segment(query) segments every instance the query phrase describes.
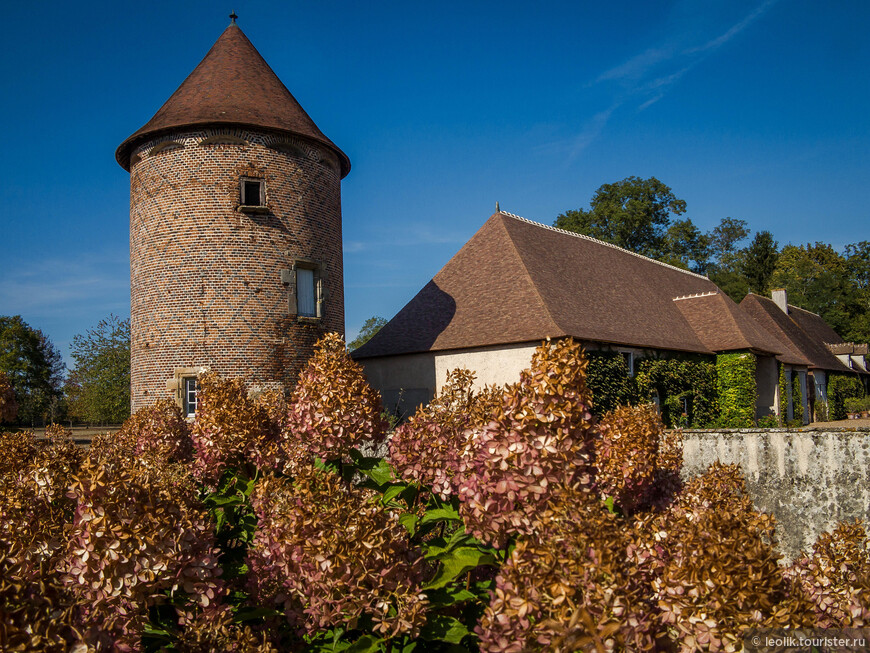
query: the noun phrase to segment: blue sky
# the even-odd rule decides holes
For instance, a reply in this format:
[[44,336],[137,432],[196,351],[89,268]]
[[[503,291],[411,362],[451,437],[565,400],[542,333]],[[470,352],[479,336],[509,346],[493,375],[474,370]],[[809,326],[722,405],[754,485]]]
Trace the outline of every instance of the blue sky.
[[562,211],[587,205],[597,186],[632,175],[658,177],[689,203],[687,215],[706,231],[727,216],[744,219],[754,231],[769,229],[782,244],[823,240],[837,246],[870,238],[870,156],[870,42],[870,3],[860,0],[821,3],[807,0],[562,2],[269,2],[235,1],[224,8],[212,2],[87,3],[51,2],[11,3],[4,9],[5,36],[0,47],[0,119],[5,126],[0,158],[0,315],[18,314],[48,334],[67,356],[70,340],[110,313],[129,316],[129,179],[113,158],[116,146],[148,120],[202,58],[237,10],[240,26],[322,130],[351,157],[353,169],[343,183],[346,332],[351,339],[368,316],[393,316],[492,214],[497,199],[503,209],[549,225]]

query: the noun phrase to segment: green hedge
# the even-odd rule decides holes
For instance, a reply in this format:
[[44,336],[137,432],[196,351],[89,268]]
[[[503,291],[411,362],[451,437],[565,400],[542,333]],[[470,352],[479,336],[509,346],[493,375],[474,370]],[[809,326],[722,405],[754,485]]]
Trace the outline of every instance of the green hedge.
[[753,427],[755,420],[755,411],[757,395],[756,372],[756,361],[755,356],[748,352],[738,352],[717,355],[716,367],[720,413],[718,425],[733,428]]
[[864,396],[864,389],[863,385],[857,376],[845,374],[831,374],[828,381],[828,401],[830,420],[840,420],[848,418],[844,403],[847,398],[859,398]]
[[[667,359],[643,359],[639,364],[636,380],[640,396],[650,399],[658,393],[663,420],[667,426],[691,426],[697,428],[708,426],[715,422],[718,412],[716,366],[708,360],[671,358]],[[685,414],[683,408],[683,398],[688,400],[689,410]]]

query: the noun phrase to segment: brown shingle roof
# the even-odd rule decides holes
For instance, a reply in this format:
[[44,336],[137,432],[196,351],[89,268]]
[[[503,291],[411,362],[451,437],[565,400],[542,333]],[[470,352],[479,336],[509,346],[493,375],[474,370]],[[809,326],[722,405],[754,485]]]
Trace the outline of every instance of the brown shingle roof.
[[[790,314],[784,313],[772,299],[749,293],[741,302],[740,307],[757,321],[763,328],[777,336],[787,347],[789,356],[780,357],[782,361],[789,364],[808,365],[809,367],[833,371],[843,371],[847,369],[824,345],[824,341],[818,338],[815,331],[822,331],[830,338],[832,333],[838,342],[842,340],[819,316],[789,305]],[[814,333],[807,333],[802,323],[813,323]],[[815,316],[816,320],[807,320],[805,316]],[[818,320],[824,327],[815,324]]]
[[673,301],[707,347],[714,351],[729,351],[747,349],[787,356],[788,348],[776,337],[763,329],[723,292],[719,291],[700,295],[677,298]]
[[115,157],[121,166],[129,170],[131,152],[138,143],[156,135],[187,126],[228,124],[272,129],[289,133],[318,142],[332,150],[340,159],[342,178],[348,173],[350,166],[349,158],[323,134],[236,24],[231,24],[222,34],[200,63],[152,118],[118,147]]
[[[687,318],[674,301],[674,297],[719,291],[709,279],[587,237],[543,225],[498,211],[397,315],[365,345],[353,353],[358,358],[537,341],[547,337],[572,336],[576,339],[650,348],[714,354],[714,346],[731,343],[738,348],[755,348],[775,354],[783,348],[745,320],[727,323]],[[729,316],[740,309],[727,307],[728,299],[720,299]],[[717,333],[724,328],[728,336]],[[736,329],[742,336],[732,337]]]

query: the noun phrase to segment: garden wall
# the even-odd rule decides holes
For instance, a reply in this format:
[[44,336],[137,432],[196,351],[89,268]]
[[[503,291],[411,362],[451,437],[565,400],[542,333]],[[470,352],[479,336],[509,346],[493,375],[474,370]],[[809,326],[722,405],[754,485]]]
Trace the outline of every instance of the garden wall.
[[870,428],[808,429],[791,431],[787,429],[684,430],[684,457],[683,478],[690,478],[702,472],[715,461],[738,464],[744,473],[755,507],[776,516],[778,535],[782,551],[791,558],[802,550],[809,550],[821,532],[832,529],[838,521],[860,518],[870,521]]

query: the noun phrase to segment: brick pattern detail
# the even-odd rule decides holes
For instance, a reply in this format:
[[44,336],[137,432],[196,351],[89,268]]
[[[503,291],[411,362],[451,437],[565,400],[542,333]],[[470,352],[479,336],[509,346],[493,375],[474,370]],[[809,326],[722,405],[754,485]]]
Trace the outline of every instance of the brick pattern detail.
[[[133,151],[131,173],[131,391],[132,411],[175,393],[166,386],[178,368],[207,367],[223,375],[244,377],[252,386],[292,388],[317,339],[328,331],[344,332],[342,248],[339,163],[332,151],[283,134],[226,127],[169,134],[143,144]],[[281,269],[288,269],[293,259],[311,259],[325,269],[327,295],[321,320],[299,320],[288,311],[288,292],[281,280]],[[239,212],[239,181],[242,176],[265,178],[267,213]]]

